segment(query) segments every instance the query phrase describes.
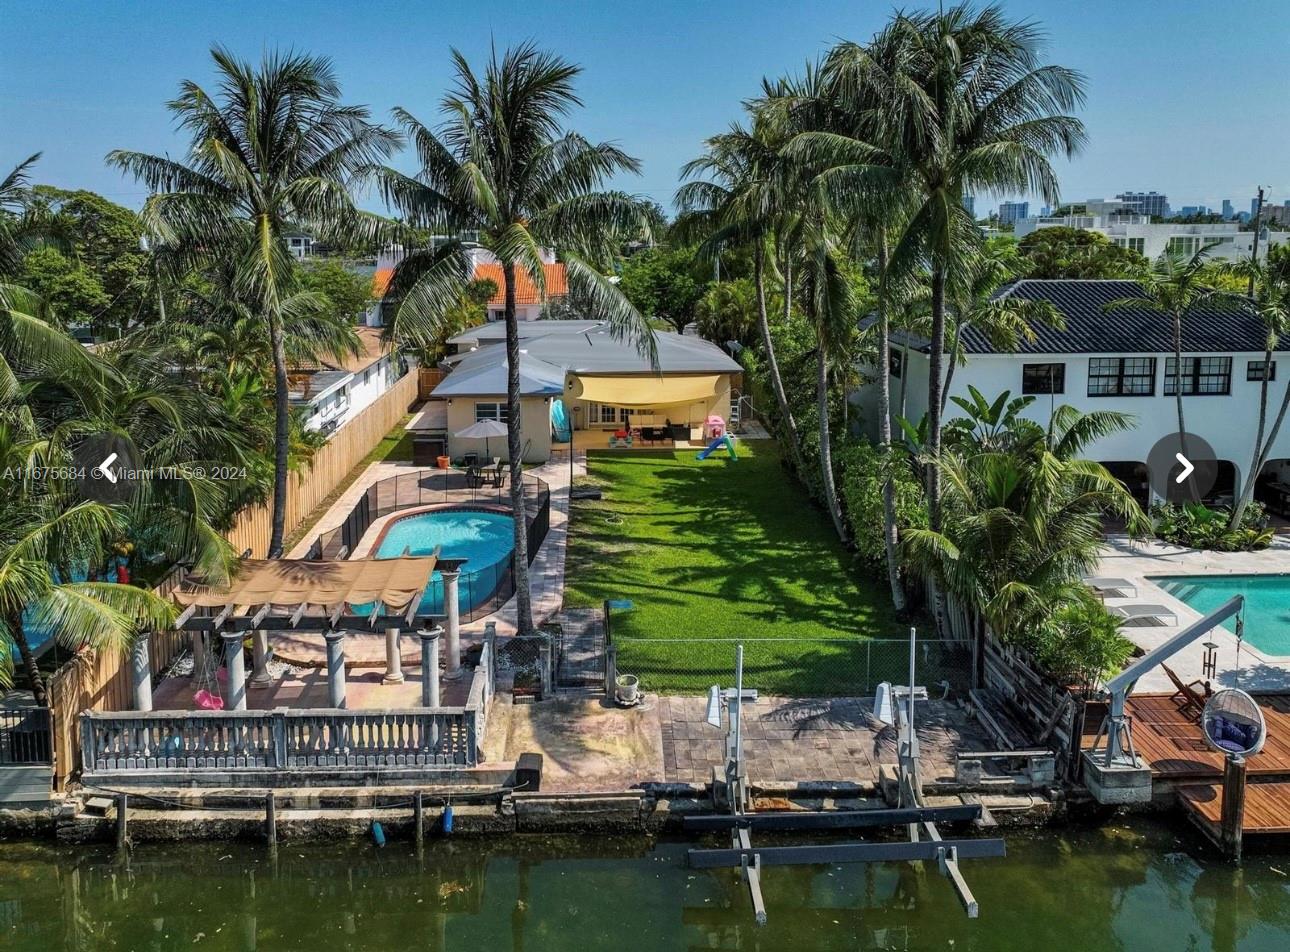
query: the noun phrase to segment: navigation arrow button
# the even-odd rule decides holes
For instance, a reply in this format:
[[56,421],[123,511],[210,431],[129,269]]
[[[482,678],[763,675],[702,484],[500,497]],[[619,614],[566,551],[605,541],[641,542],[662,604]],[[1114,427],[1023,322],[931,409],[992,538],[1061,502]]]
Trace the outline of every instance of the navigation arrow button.
[[1184,482],[1194,471],[1196,467],[1180,452],[1175,454],[1175,458],[1183,467],[1182,471],[1175,477],[1175,483],[1180,484]]

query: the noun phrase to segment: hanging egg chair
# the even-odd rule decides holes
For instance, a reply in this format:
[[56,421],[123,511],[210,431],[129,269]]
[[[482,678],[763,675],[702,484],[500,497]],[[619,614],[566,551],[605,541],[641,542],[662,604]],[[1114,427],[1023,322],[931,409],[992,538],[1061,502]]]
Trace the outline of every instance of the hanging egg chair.
[[1202,718],[1203,733],[1208,744],[1214,749],[1229,755],[1252,755],[1262,750],[1266,739],[1266,725],[1259,706],[1251,696],[1242,690],[1232,688],[1218,691],[1206,703]]

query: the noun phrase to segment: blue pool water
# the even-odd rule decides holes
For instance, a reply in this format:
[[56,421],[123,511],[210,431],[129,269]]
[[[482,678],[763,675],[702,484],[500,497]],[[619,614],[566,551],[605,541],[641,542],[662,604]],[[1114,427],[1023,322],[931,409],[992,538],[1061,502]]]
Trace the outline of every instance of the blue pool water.
[[[1290,655],[1290,575],[1231,575],[1227,576],[1176,576],[1152,578],[1154,582],[1167,592],[1202,614],[1212,611],[1237,594],[1245,595],[1244,639],[1265,654],[1276,656]],[[1230,618],[1223,626],[1235,632],[1235,620]]]
[[[491,596],[508,569],[513,543],[514,524],[511,516],[487,511],[445,510],[418,514],[397,519],[391,523],[376,552],[377,557],[388,558],[400,556],[407,548],[412,556],[432,555],[437,547],[441,547],[440,557],[467,559],[460,577],[458,604],[461,612],[468,612]],[[436,570],[422,602],[422,611],[439,615],[444,611],[442,575]]]

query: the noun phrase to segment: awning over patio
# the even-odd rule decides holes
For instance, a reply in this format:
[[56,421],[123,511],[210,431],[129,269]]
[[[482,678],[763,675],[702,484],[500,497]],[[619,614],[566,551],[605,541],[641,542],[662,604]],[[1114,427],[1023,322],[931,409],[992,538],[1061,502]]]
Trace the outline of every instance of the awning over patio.
[[410,624],[437,563],[436,556],[342,561],[270,560],[243,560],[234,578],[228,584],[210,585],[189,577],[171,595],[176,603],[187,608],[181,620],[184,628],[206,630],[228,624],[233,627],[326,628],[352,626],[355,617],[368,619],[370,624],[390,616],[406,616]]
[[582,375],[575,376],[571,396],[588,401],[626,407],[640,406],[649,407],[706,401],[716,395],[722,374],[705,374],[701,375],[682,375],[604,376]]

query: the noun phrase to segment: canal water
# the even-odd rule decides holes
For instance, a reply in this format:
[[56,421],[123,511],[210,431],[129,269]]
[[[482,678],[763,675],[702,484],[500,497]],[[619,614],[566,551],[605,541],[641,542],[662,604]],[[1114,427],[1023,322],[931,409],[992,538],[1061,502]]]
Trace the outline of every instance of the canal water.
[[1153,824],[1079,831],[1009,833],[1009,857],[963,864],[982,908],[980,919],[969,922],[933,864],[921,869],[912,864],[768,869],[763,877],[770,923],[758,929],[736,872],[687,870],[684,843],[631,840],[522,838],[488,843],[464,839],[430,845],[419,859],[409,843],[281,846],[274,861],[264,847],[213,843],[139,847],[123,862],[109,848],[73,850],[40,845],[0,844],[0,948],[9,952],[73,950],[429,950],[559,952],[686,950],[1023,950],[1171,952],[1213,950],[1290,951],[1290,855],[1253,857],[1241,870],[1198,852],[1196,839]]

